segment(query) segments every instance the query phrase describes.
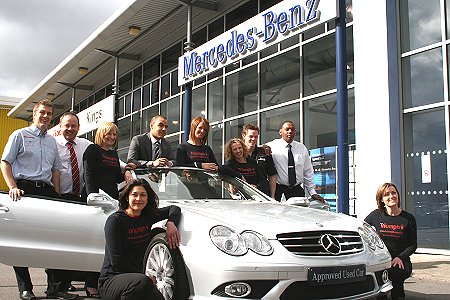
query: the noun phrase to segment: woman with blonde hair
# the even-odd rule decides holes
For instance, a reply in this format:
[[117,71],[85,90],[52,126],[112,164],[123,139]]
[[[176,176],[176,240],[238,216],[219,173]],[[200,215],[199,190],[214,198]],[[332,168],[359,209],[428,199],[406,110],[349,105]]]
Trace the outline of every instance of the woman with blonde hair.
[[376,195],[376,199],[378,208],[371,212],[365,219],[366,222],[374,227],[387,247],[392,257],[391,268],[389,271],[389,278],[393,284],[393,288],[391,291],[391,299],[396,300],[405,299],[404,282],[412,273],[412,266],[410,257],[415,251],[417,247],[417,227],[415,217],[401,208],[399,192],[395,184],[389,182],[381,185],[378,189]]
[[206,144],[210,127],[209,122],[207,119],[200,117],[196,117],[191,122],[189,137],[188,141],[179,145],[177,149],[176,160],[176,166],[184,166],[195,167],[207,170],[218,171],[218,163],[211,148]]
[[[100,189],[105,192],[114,199],[118,199],[119,195],[117,185],[117,183],[124,181],[124,173],[121,171],[119,158],[116,150],[118,142],[117,140],[118,128],[113,122],[103,122],[98,128],[95,137],[95,144],[88,146],[83,155],[83,159],[85,182],[85,187],[87,195],[91,193],[98,193]],[[126,174],[130,177],[132,174]],[[125,172],[129,172],[127,169]]]
[[[268,194],[269,188],[268,181],[259,168],[257,162],[249,156],[248,149],[243,140],[238,138],[233,138],[224,146],[225,156],[227,160],[224,166],[230,168],[235,171],[242,175],[246,182],[254,186],[264,193]],[[223,173],[227,173],[224,168],[220,168]]]

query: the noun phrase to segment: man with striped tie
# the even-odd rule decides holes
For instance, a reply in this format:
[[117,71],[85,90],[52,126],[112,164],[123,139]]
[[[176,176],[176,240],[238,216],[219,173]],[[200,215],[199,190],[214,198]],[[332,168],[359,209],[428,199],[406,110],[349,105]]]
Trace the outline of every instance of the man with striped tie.
[[65,112],[60,118],[60,135],[56,137],[59,154],[63,168],[60,173],[60,189],[61,197],[64,199],[76,201],[86,201],[86,199],[81,199],[81,192],[84,183],[83,174],[83,154],[86,149],[92,142],[86,139],[77,137],[80,125],[78,116],[72,112]]
[[157,167],[172,167],[175,162],[170,143],[164,138],[168,129],[168,121],[163,115],[155,115],[150,122],[150,132],[139,135],[133,137],[130,144],[127,161],[135,164],[138,166]]

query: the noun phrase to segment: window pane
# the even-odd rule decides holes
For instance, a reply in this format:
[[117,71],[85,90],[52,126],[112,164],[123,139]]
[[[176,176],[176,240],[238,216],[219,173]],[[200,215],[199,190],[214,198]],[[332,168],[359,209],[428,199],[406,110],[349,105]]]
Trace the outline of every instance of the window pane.
[[223,85],[221,77],[220,79],[216,80],[213,82],[209,83],[208,88],[208,118],[210,122],[219,121],[223,119]]
[[132,72],[129,72],[129,73],[123,76],[119,79],[119,94],[122,95],[123,95],[132,90]]
[[162,74],[178,66],[178,59],[181,55],[181,51],[182,47],[181,48],[181,43],[178,43],[173,46],[167,50],[163,52],[162,57]]
[[168,128],[167,134],[175,133],[180,131],[180,127],[181,123],[180,118],[180,99],[179,97],[175,97],[173,98],[168,100],[160,104],[161,106],[161,115],[165,116],[167,118],[169,127]]
[[142,103],[142,107],[146,107],[150,105],[150,84],[148,84],[143,87]]
[[[449,249],[448,206],[449,203],[447,185],[447,162],[445,124],[444,109],[435,110],[405,115],[404,122],[405,133],[404,137],[405,151],[406,210],[415,215],[418,227],[418,247]],[[431,173],[431,182],[424,181],[422,178],[423,169],[426,164],[425,162],[429,162],[432,168],[427,168]]]
[[170,74],[168,74],[161,78],[161,100],[168,98],[170,95]]
[[251,0],[246,3],[235,9],[226,15],[226,30],[228,30],[234,27],[247,20],[256,15],[257,15],[258,11],[258,0]]
[[192,119],[198,116],[202,117],[206,117],[206,86],[202,86],[202,87],[197,88],[192,91],[192,104],[191,119]]
[[177,148],[180,143],[179,141],[180,137],[179,135],[173,135],[175,136],[166,137],[166,141],[168,141],[171,147],[172,153],[174,158],[175,157],[176,159],[176,152]]
[[[304,143],[308,145],[308,148],[315,148],[331,146],[337,146],[337,96],[334,92],[333,94],[327,95],[304,102],[304,127],[305,134]],[[348,91],[348,130],[349,144],[355,144],[355,124],[354,93],[353,89]]]
[[125,96],[125,115],[127,115],[131,113],[131,102],[132,98],[131,94],[129,94]]
[[118,148],[121,148],[128,147],[130,143],[131,117],[129,116],[125,118],[118,121],[117,125],[119,130],[118,143]]
[[142,111],[142,119],[141,123],[142,133],[147,132],[149,132],[150,128],[149,129],[150,122],[152,117],[159,114],[159,109],[158,105],[154,105]]
[[214,154],[217,161],[217,162],[221,163],[222,161],[223,145],[222,137],[223,129],[223,125],[224,124],[220,123],[211,126],[208,137],[208,144],[212,149]]
[[151,104],[154,104],[158,102],[159,100],[159,78],[151,83]]
[[[124,97],[120,97],[122,98],[119,98],[117,106],[118,108],[118,118],[123,117],[124,115]],[[81,110],[81,105],[80,108]]]
[[242,70],[226,77],[226,116],[229,117],[234,116],[255,110],[258,108],[258,90],[257,69],[255,65]]
[[104,99],[105,99],[105,88],[100,89],[96,94],[95,92],[95,103],[96,103]]
[[180,87],[178,85],[178,70],[172,72],[171,77],[171,95],[175,95],[179,93],[180,93]]
[[132,115],[131,132],[131,137],[138,135],[142,132],[141,131],[140,113],[135,113]]
[[405,0],[400,1],[401,27],[401,42],[402,52],[406,52],[441,41],[440,8],[440,0],[427,0],[426,3],[422,0]]
[[261,113],[260,140],[261,144],[271,141],[275,139],[280,138],[279,131],[281,126],[284,121],[289,120],[295,123],[297,131],[296,135],[295,140],[300,141],[299,137],[300,127],[299,128],[300,120],[300,105],[297,103]]
[[141,90],[139,89],[135,91],[134,90],[133,97],[133,107],[132,112],[135,112],[140,110],[141,108]]
[[212,23],[208,25],[208,40],[210,40],[216,37],[224,32],[224,21],[223,16]]
[[141,85],[142,85],[142,66],[140,66],[135,69],[134,68],[133,75],[134,75],[133,80],[133,89],[135,89]]
[[155,58],[149,61],[144,64],[144,83],[146,83],[160,76],[160,60],[159,56]]
[[403,102],[404,108],[408,108],[443,101],[444,93],[442,63],[442,55],[441,48],[437,48],[421,53],[416,54],[402,59]]
[[262,108],[290,101],[299,98],[300,94],[300,58],[299,49],[294,49],[285,53],[272,58],[261,63],[261,106]]
[[257,124],[257,114],[225,122],[225,139],[224,143],[228,142],[231,138],[241,138],[241,134],[243,126],[247,124]]
[[127,161],[128,150],[129,148],[128,146],[127,148],[119,149],[118,152],[119,159],[125,162]]

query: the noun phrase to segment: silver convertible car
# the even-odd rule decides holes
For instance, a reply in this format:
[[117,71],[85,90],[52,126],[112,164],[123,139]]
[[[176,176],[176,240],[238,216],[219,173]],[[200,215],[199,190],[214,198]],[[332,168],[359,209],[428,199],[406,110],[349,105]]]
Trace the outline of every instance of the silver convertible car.
[[[160,197],[159,206],[176,205],[182,209],[182,216],[179,226],[181,244],[178,250],[169,250],[165,237],[165,222],[153,225],[153,238],[146,252],[143,272],[156,277],[158,287],[166,299],[282,299],[368,299],[384,294],[393,288],[386,272],[390,265],[390,256],[382,241],[371,227],[352,217],[327,211],[305,207],[305,201],[292,201],[288,203],[279,203],[261,193],[243,181],[221,174],[186,168],[136,170],[135,175],[148,181]],[[29,195],[25,196],[15,203],[3,191],[0,195],[0,263],[42,268],[99,271],[103,260],[104,248],[104,234],[103,229],[106,218],[118,208],[118,201],[101,194],[90,194],[87,204]]]

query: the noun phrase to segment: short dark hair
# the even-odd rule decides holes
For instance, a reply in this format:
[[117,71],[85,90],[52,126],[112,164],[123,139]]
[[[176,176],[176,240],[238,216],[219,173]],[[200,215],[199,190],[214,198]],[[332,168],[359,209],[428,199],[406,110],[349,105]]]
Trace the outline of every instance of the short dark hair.
[[296,127],[296,125],[293,121],[287,120],[286,120],[282,122],[280,126],[280,130],[284,125],[284,124],[289,123],[295,127]]
[[161,118],[165,120],[167,120],[167,118],[161,115],[156,115],[152,117],[150,121],[150,125],[149,123],[150,127],[152,123],[153,124],[156,120],[157,118]]
[[148,200],[147,204],[142,211],[141,214],[147,216],[154,216],[158,214],[158,209],[159,199],[157,195],[146,180],[142,179],[135,179],[128,183],[127,185],[121,193],[119,197],[119,204],[121,209],[124,210],[128,208],[129,204],[128,199],[130,194],[134,187],[141,186],[146,190],[148,196]]
[[61,115],[59,120],[61,124],[62,119],[66,116],[72,116],[76,118],[79,125],[79,118],[76,113],[69,111],[70,112],[66,112]]
[[258,126],[254,124],[246,124],[245,126],[244,124],[241,134],[242,136],[247,134],[248,130],[256,130],[258,133],[259,135],[260,131],[260,130]]

